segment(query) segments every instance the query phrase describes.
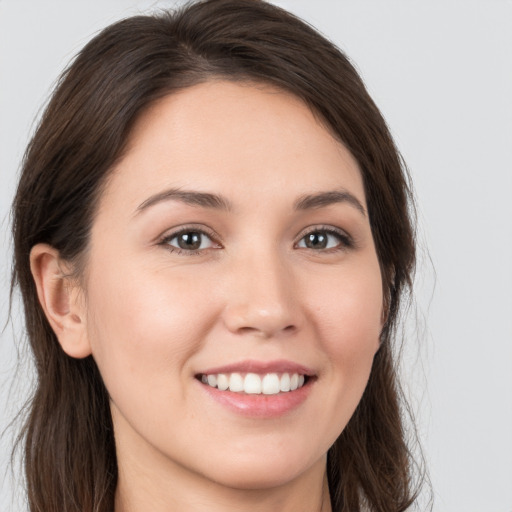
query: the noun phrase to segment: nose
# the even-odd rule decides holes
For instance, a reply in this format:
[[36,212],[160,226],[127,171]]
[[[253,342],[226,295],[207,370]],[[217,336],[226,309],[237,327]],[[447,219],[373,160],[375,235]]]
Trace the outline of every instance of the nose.
[[301,312],[298,303],[292,269],[274,255],[274,257],[260,258],[253,257],[237,263],[231,270],[228,280],[226,303],[223,313],[224,323],[230,332],[240,335],[253,335],[263,338],[270,338],[279,337],[291,334],[299,329]]

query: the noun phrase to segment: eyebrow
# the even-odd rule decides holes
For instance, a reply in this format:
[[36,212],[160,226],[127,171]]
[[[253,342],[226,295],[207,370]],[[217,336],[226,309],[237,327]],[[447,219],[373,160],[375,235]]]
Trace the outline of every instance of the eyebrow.
[[172,200],[182,202],[193,206],[230,211],[232,207],[229,201],[222,196],[210,193],[183,190],[181,189],[173,188],[153,195],[147,199],[137,207],[136,213],[138,213],[161,202]]
[[[151,196],[137,207],[136,214],[161,202],[174,200],[183,202],[190,205],[227,211],[232,211],[232,204],[223,196],[211,193],[184,190],[176,188],[172,188]],[[320,208],[338,203],[348,203],[358,210],[362,215],[366,217],[366,210],[358,199],[352,194],[345,190],[335,190],[300,196],[294,204],[294,210],[303,210]]]
[[302,196],[295,202],[294,207],[297,210],[303,210],[320,208],[338,203],[347,203],[359,211],[362,215],[366,217],[366,211],[361,202],[352,194],[343,189],[342,190],[328,191]]

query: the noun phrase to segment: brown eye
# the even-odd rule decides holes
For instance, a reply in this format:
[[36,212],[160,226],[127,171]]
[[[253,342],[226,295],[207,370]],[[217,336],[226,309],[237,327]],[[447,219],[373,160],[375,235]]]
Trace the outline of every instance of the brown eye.
[[198,231],[194,231],[183,231],[170,237],[165,240],[166,244],[174,248],[186,251],[197,251],[213,247],[213,242],[209,236],[202,232]]
[[301,238],[296,247],[317,250],[325,250],[341,248],[347,248],[353,246],[350,237],[346,234],[333,229],[316,229],[318,230],[312,231]]
[[325,249],[328,244],[328,237],[325,233],[318,232],[314,233],[310,233],[304,237],[304,242],[306,247],[312,249]]

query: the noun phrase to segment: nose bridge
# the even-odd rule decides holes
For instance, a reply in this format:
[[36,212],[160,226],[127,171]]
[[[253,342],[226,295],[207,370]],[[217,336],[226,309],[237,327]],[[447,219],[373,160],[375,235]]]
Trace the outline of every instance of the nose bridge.
[[231,269],[230,281],[225,312],[225,321],[229,330],[233,332],[258,334],[264,337],[269,337],[297,329],[299,312],[295,301],[293,272],[283,259],[277,248],[269,248],[252,251],[242,257],[237,258]]

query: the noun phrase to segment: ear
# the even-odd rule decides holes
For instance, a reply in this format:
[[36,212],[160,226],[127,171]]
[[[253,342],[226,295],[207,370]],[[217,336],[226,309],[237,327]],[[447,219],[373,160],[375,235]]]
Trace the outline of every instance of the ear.
[[65,271],[70,269],[69,265],[60,258],[58,251],[46,244],[37,244],[31,249],[30,260],[31,271],[36,285],[39,301],[50,325],[55,333],[60,344],[65,353],[74,358],[84,358],[91,354],[90,344],[87,336],[85,320],[85,302],[80,292],[80,288]]

